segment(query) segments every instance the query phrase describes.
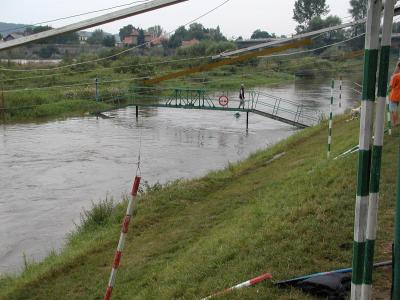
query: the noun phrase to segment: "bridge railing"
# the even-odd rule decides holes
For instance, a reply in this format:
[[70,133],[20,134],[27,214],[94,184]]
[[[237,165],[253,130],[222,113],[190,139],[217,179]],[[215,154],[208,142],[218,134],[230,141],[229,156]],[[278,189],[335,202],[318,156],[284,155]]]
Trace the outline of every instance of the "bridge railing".
[[[210,95],[205,89],[171,88],[135,87],[123,94],[112,97],[108,100],[116,105],[159,105],[175,107],[222,108],[239,108],[240,101],[238,93],[232,94],[233,93],[216,92]],[[320,120],[320,112],[314,110],[300,103],[263,92],[251,90],[246,92],[244,106],[247,111],[257,111],[289,120],[296,123],[300,123],[308,126],[317,124]],[[223,107],[219,102],[219,96],[224,95],[229,96],[229,104]]]

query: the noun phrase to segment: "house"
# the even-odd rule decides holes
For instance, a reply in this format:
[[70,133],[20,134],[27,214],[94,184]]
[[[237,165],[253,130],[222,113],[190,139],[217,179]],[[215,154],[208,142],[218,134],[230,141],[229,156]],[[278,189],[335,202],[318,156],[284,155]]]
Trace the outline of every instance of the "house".
[[7,35],[2,39],[5,41],[9,41],[23,37],[23,34],[19,33],[11,33]]
[[181,47],[185,47],[192,46],[192,45],[199,44],[200,42],[200,41],[194,38],[192,40],[184,41],[182,41],[182,43]]
[[[122,42],[123,45],[126,46],[134,45],[138,45],[139,30],[133,30],[129,35],[125,36],[125,37]],[[144,39],[145,43],[149,43],[153,41],[154,37],[149,33],[148,32],[144,32]]]
[[80,43],[83,44],[85,44],[87,41],[90,36],[91,38],[92,33],[90,32],[84,31],[80,31],[76,34],[78,34],[78,38]]

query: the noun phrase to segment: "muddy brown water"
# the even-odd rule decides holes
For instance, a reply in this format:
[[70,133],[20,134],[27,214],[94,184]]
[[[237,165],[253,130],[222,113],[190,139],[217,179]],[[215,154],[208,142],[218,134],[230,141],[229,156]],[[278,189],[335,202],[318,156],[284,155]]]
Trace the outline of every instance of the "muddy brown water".
[[[244,113],[237,119],[232,112],[169,109],[164,108],[142,109],[136,121],[134,107],[111,112],[112,119],[98,119],[94,117],[74,118],[38,124],[25,124],[3,125],[0,129],[0,273],[19,273],[22,269],[24,254],[29,261],[39,261],[51,251],[61,249],[67,233],[72,231],[79,218],[83,208],[90,208],[91,203],[111,196],[118,200],[129,191],[134,176],[141,137],[142,178],[152,184],[158,182],[163,183],[180,178],[192,178],[201,176],[212,170],[223,168],[229,163],[245,159],[249,154],[272,145],[297,131],[290,126],[250,113],[249,129],[246,133],[246,118]],[[259,88],[265,92],[306,104],[310,107],[327,113],[329,107],[330,89],[330,80],[298,80],[292,83],[272,88]],[[352,106],[359,97],[350,81],[345,81],[343,91],[343,104],[341,109],[335,104],[335,113],[339,113]]]

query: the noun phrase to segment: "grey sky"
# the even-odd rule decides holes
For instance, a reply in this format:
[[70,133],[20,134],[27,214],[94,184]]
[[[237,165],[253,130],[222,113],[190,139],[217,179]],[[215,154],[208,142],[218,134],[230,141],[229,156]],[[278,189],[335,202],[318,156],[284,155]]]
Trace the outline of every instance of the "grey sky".
[[[296,24],[291,18],[295,0],[232,0],[222,7],[198,21],[206,27],[215,27],[219,24],[222,31],[228,38],[242,36],[247,39],[256,28],[279,34],[288,34],[293,32]],[[0,22],[8,22],[30,24],[46,20],[109,7],[133,2],[136,0],[73,0],[65,1],[43,0],[17,0],[15,1],[3,1],[0,5]],[[189,1],[159,10],[101,26],[106,32],[118,33],[119,29],[128,24],[144,28],[159,24],[167,31],[171,31],[224,2],[224,0],[189,0]],[[343,18],[348,16],[349,0],[327,0],[331,13]],[[64,21],[48,24],[56,28],[82,19],[81,17]],[[91,17],[100,14],[92,14]]]

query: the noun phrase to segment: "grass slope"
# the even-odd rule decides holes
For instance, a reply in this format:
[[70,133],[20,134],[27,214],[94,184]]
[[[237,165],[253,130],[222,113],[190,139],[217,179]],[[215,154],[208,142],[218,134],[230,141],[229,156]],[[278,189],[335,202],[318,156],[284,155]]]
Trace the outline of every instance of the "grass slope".
[[[352,253],[353,225],[356,182],[356,155],[337,160],[326,161],[327,126],[318,126],[303,131],[271,148],[257,153],[237,165],[230,165],[224,170],[211,173],[200,179],[174,182],[156,191],[149,192],[140,198],[127,240],[113,295],[114,299],[197,299],[266,272],[272,273],[275,280],[285,279],[300,275],[350,266]],[[4,278],[0,280],[0,299],[102,299],[107,285],[112,260],[119,235],[120,223],[124,213],[124,205],[117,205],[108,218],[102,220],[99,225],[87,224],[69,238],[69,244],[60,255],[51,255],[43,263],[30,265],[22,275],[16,278]],[[376,260],[389,259],[388,246],[392,239],[395,190],[395,171],[396,137],[386,137],[382,168],[381,200],[379,217],[380,225],[378,236]],[[268,283],[262,283],[257,286],[232,293],[220,299],[313,299],[295,289],[281,290]],[[346,122],[341,118],[335,120],[333,135],[333,149],[338,154],[358,143],[358,121]],[[387,272],[379,271],[377,285],[380,294],[388,288]],[[279,153],[285,154],[274,160],[270,160]]]

